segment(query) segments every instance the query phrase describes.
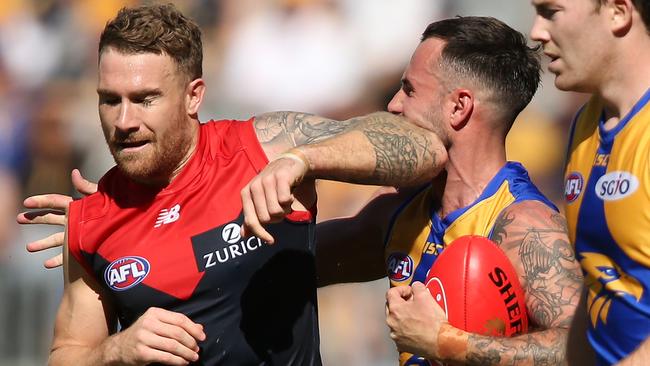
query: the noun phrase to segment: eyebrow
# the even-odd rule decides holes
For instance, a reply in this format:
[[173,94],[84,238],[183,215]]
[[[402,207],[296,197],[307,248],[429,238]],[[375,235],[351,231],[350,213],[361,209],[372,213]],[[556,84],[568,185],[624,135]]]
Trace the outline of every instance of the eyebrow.
[[[145,88],[128,94],[129,98],[137,99],[138,98],[143,98],[149,96],[158,96],[163,94],[162,90],[158,88]],[[98,87],[97,92],[98,95],[109,96],[113,96],[118,94],[113,91],[107,89],[99,88]]]
[[402,89],[406,88],[407,89],[412,90],[414,89],[412,84],[407,78],[403,78],[401,79]]
[[536,8],[549,6],[550,5],[550,1],[548,0],[531,0],[531,5],[535,7]]

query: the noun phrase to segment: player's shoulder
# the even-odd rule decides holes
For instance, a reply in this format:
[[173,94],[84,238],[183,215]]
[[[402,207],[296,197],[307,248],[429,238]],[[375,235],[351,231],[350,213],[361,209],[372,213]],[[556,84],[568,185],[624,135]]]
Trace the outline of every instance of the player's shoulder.
[[525,201],[516,202],[503,209],[499,214],[494,225],[492,236],[498,238],[500,233],[508,233],[512,234],[516,232],[524,233],[532,231],[551,231],[559,234],[566,235],[567,231],[566,220],[562,214],[542,201],[536,200],[523,200]]
[[209,147],[210,154],[214,160],[220,157],[229,159],[240,152],[244,151],[247,155],[252,155],[251,159],[255,161],[261,160],[261,164],[266,165],[266,157],[261,146],[257,131],[254,125],[255,117],[245,120],[233,120],[229,119],[211,120],[201,124],[201,133],[205,138],[206,142]]
[[104,217],[107,213],[111,201],[109,198],[113,192],[124,189],[125,184],[117,167],[112,168],[99,179],[97,191],[78,200],[71,202],[70,207],[71,217],[77,221],[86,221]]

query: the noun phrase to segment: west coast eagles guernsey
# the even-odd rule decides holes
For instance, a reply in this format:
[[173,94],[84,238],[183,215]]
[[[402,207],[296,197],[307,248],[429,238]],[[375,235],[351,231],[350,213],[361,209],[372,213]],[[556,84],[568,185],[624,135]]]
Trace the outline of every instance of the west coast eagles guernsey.
[[108,290],[115,305],[121,326],[128,327],[151,306],[183,313],[204,327],[207,339],[201,342],[198,365],[320,365],[313,238],[313,215],[309,212],[295,212],[289,219],[270,228],[278,243],[270,246],[255,237],[241,238],[238,230],[242,222],[240,190],[268,161],[256,137],[250,121],[210,121],[201,125],[198,145],[189,162],[176,179],[167,188],[154,190],[131,181],[114,168],[101,179],[97,193],[71,204],[69,216],[69,250],[76,260]]
[[596,352],[599,365],[608,365],[616,362],[637,348],[642,341],[650,336],[650,111],[650,89],[613,130],[605,131],[603,127],[604,119],[602,102],[594,96],[579,113],[572,128],[565,178],[566,213],[571,241],[575,243],[577,255],[584,272],[588,289],[587,308],[590,321],[588,337]]
[[[490,238],[495,222],[502,211],[513,203],[529,200],[540,201],[557,211],[557,208],[541,194],[531,181],[526,170],[521,164],[514,162],[507,162],[491,180],[479,197],[472,204],[454,211],[442,219],[437,213],[440,206],[435,199],[434,186],[428,185],[402,206],[395,217],[388,236],[385,254],[389,279],[391,287],[409,285],[414,281],[425,282],[429,270],[438,256],[449,243],[464,235],[478,235]],[[400,365],[430,365],[429,360],[403,352],[400,356]]]

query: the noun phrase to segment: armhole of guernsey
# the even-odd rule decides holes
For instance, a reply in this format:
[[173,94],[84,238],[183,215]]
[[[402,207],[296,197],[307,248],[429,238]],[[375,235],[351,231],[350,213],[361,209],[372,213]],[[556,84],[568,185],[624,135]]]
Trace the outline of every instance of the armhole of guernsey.
[[69,205],[67,230],[68,252],[86,271],[89,275],[93,276],[94,274],[90,264],[87,262],[82,253],[81,242],[81,234],[80,234],[83,217],[83,208],[84,204],[83,200],[72,201]]
[[[235,124],[241,145],[249,161],[257,173],[259,173],[270,162],[260,143],[255,132],[254,124],[255,116],[250,119],[242,123]],[[288,221],[300,223],[309,222],[316,216],[316,203],[306,211],[293,211],[285,217]]]

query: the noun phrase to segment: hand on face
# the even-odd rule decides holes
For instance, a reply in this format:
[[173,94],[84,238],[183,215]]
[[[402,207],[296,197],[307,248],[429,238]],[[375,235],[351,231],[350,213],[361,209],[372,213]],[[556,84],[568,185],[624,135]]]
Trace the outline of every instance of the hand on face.
[[419,282],[415,282],[410,286],[400,286],[389,289],[387,293],[386,318],[387,325],[390,329],[390,335],[400,352],[406,352],[430,359],[439,359],[439,351],[438,335],[442,325],[447,323],[446,315],[443,310],[435,301],[425,286]]
[[137,321],[125,330],[112,337],[107,350],[108,358],[124,365],[144,365],[152,363],[162,363],[170,365],[186,365],[199,359],[199,349],[198,342],[205,340],[206,336],[202,325],[192,322],[186,315],[158,308],[149,308]]
[[242,237],[254,235],[271,245],[275,240],[261,225],[280,221],[288,214],[292,212],[292,205],[295,199],[292,191],[302,180],[308,169],[307,162],[294,153],[289,152],[280,155],[266,166],[264,170],[251,180],[241,191],[242,203],[244,214],[244,222],[241,233]]
[[[72,197],[59,194],[46,194],[33,196],[26,198],[23,204],[25,208],[37,210],[21,212],[17,217],[17,222],[23,225],[40,224],[66,226],[66,215],[69,203],[72,201]],[[27,244],[26,247],[29,252],[38,252],[63,245],[64,241],[64,232],[59,232],[49,236]],[[72,170],[71,178],[74,188],[83,195],[89,195],[97,191],[97,185],[85,179],[77,169]],[[45,268],[55,268],[63,264],[62,253],[55,256],[44,261]]]

